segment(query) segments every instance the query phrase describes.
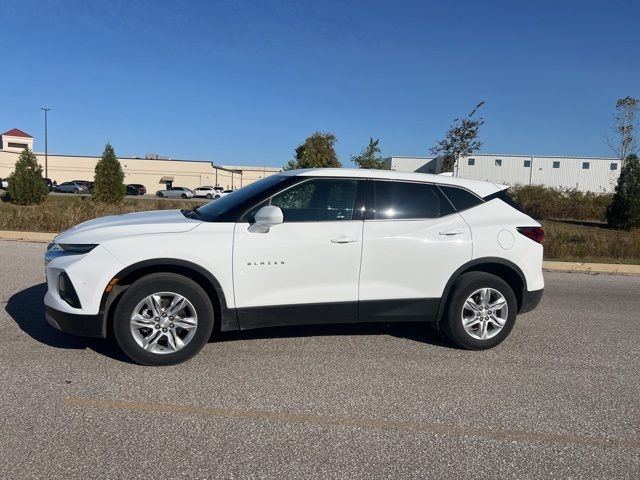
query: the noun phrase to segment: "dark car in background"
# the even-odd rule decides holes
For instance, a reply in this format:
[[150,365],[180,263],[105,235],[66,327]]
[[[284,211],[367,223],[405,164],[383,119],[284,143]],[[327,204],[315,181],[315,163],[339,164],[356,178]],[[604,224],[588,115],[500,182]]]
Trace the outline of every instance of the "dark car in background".
[[136,189],[137,190],[139,195],[145,195],[147,192],[147,190],[145,186],[141,184],[130,184],[126,186],[129,187],[131,187]]
[[138,196],[141,195],[140,191],[132,185],[126,185],[126,195]]

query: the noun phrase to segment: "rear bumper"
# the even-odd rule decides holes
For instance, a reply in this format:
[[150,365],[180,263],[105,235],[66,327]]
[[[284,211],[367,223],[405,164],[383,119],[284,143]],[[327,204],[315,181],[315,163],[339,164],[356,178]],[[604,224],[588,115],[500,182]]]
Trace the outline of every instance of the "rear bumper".
[[103,315],[90,315],[74,314],[60,311],[46,305],[45,318],[50,325],[57,329],[70,334],[85,337],[106,338],[106,325],[104,321]]
[[522,302],[520,306],[519,312],[520,314],[529,312],[535,309],[538,305],[543,295],[544,288],[539,290],[529,291],[525,290],[523,291]]

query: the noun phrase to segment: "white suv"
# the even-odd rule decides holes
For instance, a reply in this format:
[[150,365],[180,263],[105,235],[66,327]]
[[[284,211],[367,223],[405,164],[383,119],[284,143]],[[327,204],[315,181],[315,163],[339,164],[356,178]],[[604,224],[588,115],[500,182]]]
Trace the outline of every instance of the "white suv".
[[45,299],[47,320],[53,326],[69,333],[104,338],[111,334],[125,353],[136,362],[149,365],[167,365],[182,362],[201,350],[214,331],[298,324],[365,322],[434,322],[455,344],[468,349],[486,349],[503,341],[514,325],[516,314],[534,309],[543,294],[541,229],[538,223],[510,205],[502,185],[426,174],[344,169],[314,169],[285,172],[270,176],[204,206],[186,210],[131,213],[88,221],[58,235],[45,254],[48,289]]

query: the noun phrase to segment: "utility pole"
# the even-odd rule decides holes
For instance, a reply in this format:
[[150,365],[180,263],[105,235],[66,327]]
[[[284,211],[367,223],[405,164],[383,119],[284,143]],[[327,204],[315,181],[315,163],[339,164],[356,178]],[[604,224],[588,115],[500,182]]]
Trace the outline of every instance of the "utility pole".
[[48,120],[47,115],[51,108],[40,107],[42,111],[43,109],[45,116],[45,178],[48,178]]

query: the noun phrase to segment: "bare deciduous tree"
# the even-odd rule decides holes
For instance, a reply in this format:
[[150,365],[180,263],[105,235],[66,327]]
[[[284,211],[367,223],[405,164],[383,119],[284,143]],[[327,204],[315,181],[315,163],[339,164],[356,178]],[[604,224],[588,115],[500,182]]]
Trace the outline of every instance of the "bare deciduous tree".
[[623,165],[628,156],[637,153],[637,142],[634,136],[634,129],[637,125],[636,115],[639,101],[632,97],[628,96],[617,100],[616,105],[615,124],[613,128],[614,138],[608,138],[608,144],[617,157],[621,159]]

